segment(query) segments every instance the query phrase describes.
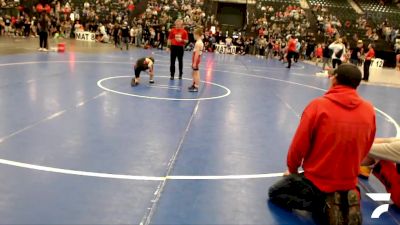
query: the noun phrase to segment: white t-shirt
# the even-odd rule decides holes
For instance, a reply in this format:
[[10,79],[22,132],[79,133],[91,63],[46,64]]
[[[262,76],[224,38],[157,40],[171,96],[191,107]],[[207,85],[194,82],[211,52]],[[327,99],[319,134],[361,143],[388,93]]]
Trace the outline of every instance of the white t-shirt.
[[343,52],[341,56],[343,56],[345,53],[345,48],[344,44],[340,43],[335,43],[335,42],[329,45],[329,49],[333,50],[332,59],[341,59],[337,57],[336,58],[336,53],[337,53],[342,50],[343,50]]
[[103,35],[107,35],[106,30],[104,25],[102,25],[102,27],[101,25],[99,29],[101,34]]

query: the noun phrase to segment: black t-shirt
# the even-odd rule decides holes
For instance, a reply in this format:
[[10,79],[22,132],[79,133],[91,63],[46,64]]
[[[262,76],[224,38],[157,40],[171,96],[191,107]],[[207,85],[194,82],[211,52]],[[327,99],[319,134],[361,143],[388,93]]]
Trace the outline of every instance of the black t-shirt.
[[113,35],[114,37],[118,37],[118,35],[120,28],[118,27],[114,27],[113,31]]
[[124,37],[129,37],[130,35],[130,30],[128,26],[122,26],[121,29],[121,36]]
[[48,28],[48,20],[44,18],[41,18],[39,22],[40,27],[40,31],[42,31],[47,32]]
[[15,27],[18,29],[21,29],[23,25],[23,21],[18,21],[15,23]]
[[315,48],[315,43],[313,42],[309,42],[307,46],[307,52],[311,53]]
[[330,58],[332,56],[331,49],[330,51],[329,46],[326,46],[323,50],[323,57],[326,58]]
[[222,40],[221,36],[219,34],[217,35],[216,36],[216,43],[219,44],[220,40]]
[[352,50],[350,58],[356,60],[360,59],[359,58],[358,53],[362,52],[360,51],[362,50],[358,47],[354,47]]
[[96,32],[98,28],[98,24],[96,23],[92,25],[92,28],[94,32]]
[[25,22],[24,25],[25,30],[30,30],[31,22]]
[[165,40],[166,34],[165,30],[163,31],[164,30],[160,31],[159,35],[160,34],[160,36],[159,36],[161,41]]

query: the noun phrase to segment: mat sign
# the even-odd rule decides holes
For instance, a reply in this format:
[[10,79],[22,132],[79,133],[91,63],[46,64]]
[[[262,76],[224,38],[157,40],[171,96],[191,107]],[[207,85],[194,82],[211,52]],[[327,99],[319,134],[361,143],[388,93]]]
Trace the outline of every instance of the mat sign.
[[76,32],[75,34],[75,38],[76,40],[85,41],[94,42],[95,40],[95,33],[87,32]]

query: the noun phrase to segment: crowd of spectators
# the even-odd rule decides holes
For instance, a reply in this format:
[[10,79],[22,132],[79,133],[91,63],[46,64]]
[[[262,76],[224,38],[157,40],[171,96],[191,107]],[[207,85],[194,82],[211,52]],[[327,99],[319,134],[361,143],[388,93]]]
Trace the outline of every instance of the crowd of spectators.
[[[135,8],[133,1],[129,0],[121,0],[116,2],[108,0],[98,0],[92,3],[87,2],[78,4],[73,2],[62,5],[58,2],[54,5],[48,14],[50,26],[49,32],[51,37],[74,38],[76,31],[87,31],[96,33],[96,38],[98,42],[115,43],[120,43],[121,28],[125,23],[129,28],[129,42],[138,46],[155,47],[162,47],[171,26],[178,17],[183,19],[187,29],[192,30],[197,26],[217,26],[218,23],[214,15],[207,15],[202,9],[202,2],[197,0],[184,1],[168,0],[163,1],[145,0],[137,3],[136,8],[143,7],[143,10]],[[32,9],[20,11],[20,16],[0,15],[0,35],[19,37],[37,37],[37,19],[40,13],[33,6]],[[133,14],[139,11],[138,15]]]
[[[396,38],[399,34],[399,25],[391,23],[387,18],[385,18],[383,13],[382,19],[380,23],[376,24],[372,21],[368,13],[354,17],[344,13],[342,18],[339,18],[337,12],[331,12],[329,8],[321,5],[315,5],[312,10],[317,19],[318,32],[319,36],[323,36],[325,40],[334,39],[341,37],[348,39],[349,44],[355,45],[360,40],[367,42],[385,42],[387,46],[394,49]],[[350,34],[352,36],[346,36]]]
[[[386,19],[377,28],[370,25],[364,15],[360,16],[355,22],[342,21],[325,7],[316,4],[312,9],[318,20],[318,33],[314,35],[309,19],[307,19],[306,12],[298,5],[270,4],[266,2],[257,2],[256,10],[252,12],[252,21],[248,21],[244,30],[233,32],[222,31],[215,15],[205,13],[202,1],[198,0],[179,1],[175,0],[143,0],[135,3],[131,0],[112,1],[108,0],[97,0],[93,2],[72,2],[62,5],[58,1],[48,14],[49,20],[49,37],[58,38],[74,38],[76,32],[87,31],[95,33],[97,42],[112,43],[117,48],[122,48],[122,41],[129,45],[134,45],[138,47],[163,49],[165,47],[169,32],[174,22],[178,18],[182,19],[189,34],[189,42],[185,50],[192,50],[194,41],[193,31],[194,27],[204,27],[204,51],[215,51],[217,45],[235,46],[235,50],[228,53],[235,54],[253,54],[268,58],[275,57],[284,61],[287,48],[287,42],[293,34],[297,39],[295,61],[303,59],[312,59],[318,62],[321,57],[317,57],[316,50],[322,46],[327,46],[341,36],[348,53],[345,57],[350,58],[351,51],[361,38],[371,41],[376,41],[381,38],[394,44],[399,31],[398,27],[391,26]],[[34,6],[30,10],[21,12],[19,16],[0,15],[0,35],[23,37],[35,37],[39,35],[37,29],[39,15]],[[357,29],[366,36],[356,33],[349,40],[340,33],[341,29],[350,27]],[[325,36],[324,41],[316,41],[320,35]],[[139,5],[143,4],[143,10],[138,12]],[[136,9],[132,7],[136,3]]]

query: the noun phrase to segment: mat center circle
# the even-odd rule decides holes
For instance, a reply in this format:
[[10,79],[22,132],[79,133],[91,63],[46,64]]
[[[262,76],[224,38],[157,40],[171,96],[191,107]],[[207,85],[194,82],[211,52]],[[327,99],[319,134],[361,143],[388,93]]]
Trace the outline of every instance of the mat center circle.
[[[217,99],[227,97],[231,92],[229,88],[219,84],[207,81],[201,81],[201,85],[198,93],[190,93],[186,88],[190,85],[185,85],[182,80],[190,81],[193,79],[183,78],[180,80],[171,80],[168,82],[162,82],[162,80],[169,79],[169,76],[159,76],[155,77],[157,83],[151,84],[147,84],[147,77],[143,77],[140,85],[134,87],[130,87],[130,80],[133,76],[114,76],[110,77],[104,78],[97,82],[98,87],[106,91],[117,94],[122,95],[141,98],[147,99],[158,100],[187,101],[196,101]],[[126,84],[125,86],[119,83],[116,87],[111,88],[107,81],[114,80],[114,81],[118,79],[123,79]],[[123,90],[116,90],[117,87]],[[169,95],[172,97],[167,97],[164,95]],[[214,90],[217,88],[222,90]],[[209,96],[203,96],[205,95],[211,95]],[[153,96],[158,95],[160,96]]]

